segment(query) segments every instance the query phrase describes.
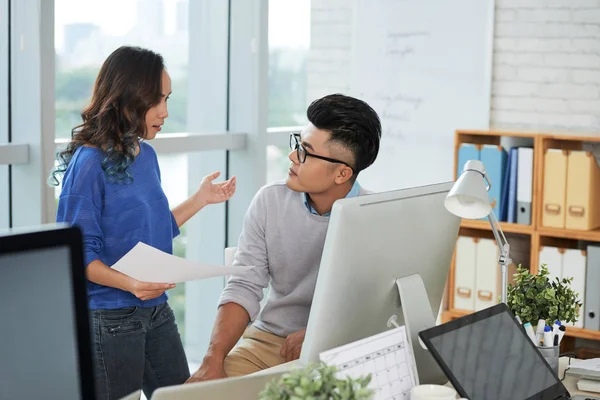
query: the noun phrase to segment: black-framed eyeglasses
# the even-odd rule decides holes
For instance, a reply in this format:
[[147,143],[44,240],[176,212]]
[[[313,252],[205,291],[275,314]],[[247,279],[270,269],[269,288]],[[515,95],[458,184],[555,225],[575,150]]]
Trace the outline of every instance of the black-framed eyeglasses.
[[354,168],[347,163],[343,161],[328,157],[322,156],[308,152],[302,144],[300,138],[301,138],[300,133],[290,133],[290,150],[296,150],[299,163],[304,163],[307,156],[313,157],[319,159],[333,163],[337,163],[342,164],[350,168],[354,172]]

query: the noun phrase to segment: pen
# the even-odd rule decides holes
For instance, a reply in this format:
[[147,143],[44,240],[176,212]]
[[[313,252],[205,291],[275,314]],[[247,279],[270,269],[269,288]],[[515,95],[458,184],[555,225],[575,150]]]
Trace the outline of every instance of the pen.
[[523,324],[523,326],[527,334],[532,341],[533,343],[537,345],[536,340],[535,334],[532,327],[531,323],[527,322],[528,323]]
[[559,320],[556,320],[553,326],[553,332],[554,334],[558,334],[559,329],[562,324],[561,323]]
[[559,341],[559,345],[564,335],[566,331],[566,326],[563,325],[559,327],[558,335]]
[[543,338],[544,329],[545,325],[545,319],[539,319],[536,330],[536,345],[539,345],[541,342]]
[[543,339],[544,337],[543,342],[544,347],[552,347],[553,345],[552,328],[549,326],[545,326],[544,330]]

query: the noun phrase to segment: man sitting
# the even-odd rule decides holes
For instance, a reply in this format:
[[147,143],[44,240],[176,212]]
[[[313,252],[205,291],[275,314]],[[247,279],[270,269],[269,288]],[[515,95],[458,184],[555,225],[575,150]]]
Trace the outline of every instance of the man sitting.
[[[200,367],[188,382],[245,375],[299,358],[307,324],[331,210],[336,200],[366,193],[356,181],[358,174],[374,162],[380,148],[381,124],[377,113],[363,101],[335,93],[314,101],[307,109],[308,126],[300,133],[290,135],[290,165],[287,181],[265,185],[255,196],[246,214],[233,265],[253,265],[254,269],[232,277],[223,291],[208,350]],[[270,284],[270,290],[264,309],[260,312],[263,290]]]

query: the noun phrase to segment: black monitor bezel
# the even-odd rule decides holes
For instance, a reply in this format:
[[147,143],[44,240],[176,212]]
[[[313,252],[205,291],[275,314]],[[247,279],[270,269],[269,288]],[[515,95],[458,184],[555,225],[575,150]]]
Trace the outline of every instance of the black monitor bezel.
[[10,232],[5,236],[0,236],[0,255],[7,254],[21,253],[58,247],[69,247],[71,261],[70,267],[72,295],[74,300],[75,322],[77,342],[77,351],[80,385],[81,399],[96,399],[94,379],[90,325],[86,282],[83,253],[83,237],[80,229],[74,226],[68,226],[36,230],[28,232]]

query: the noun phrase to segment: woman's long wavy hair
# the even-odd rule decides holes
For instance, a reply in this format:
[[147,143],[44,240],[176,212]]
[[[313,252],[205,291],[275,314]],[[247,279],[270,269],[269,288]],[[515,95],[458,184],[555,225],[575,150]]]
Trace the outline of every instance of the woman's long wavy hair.
[[108,180],[117,183],[129,183],[133,178],[127,170],[135,158],[138,140],[146,136],[146,114],[149,109],[160,102],[162,89],[162,73],[165,67],[162,56],[149,50],[138,47],[123,46],[114,51],[104,62],[95,81],[91,102],[81,113],[83,122],[72,130],[72,139],[65,149],[57,154],[59,164],[50,174],[49,183],[54,186],[59,185],[58,177],[64,173],[78,148],[84,145],[91,145],[103,150],[105,154],[102,166]]

